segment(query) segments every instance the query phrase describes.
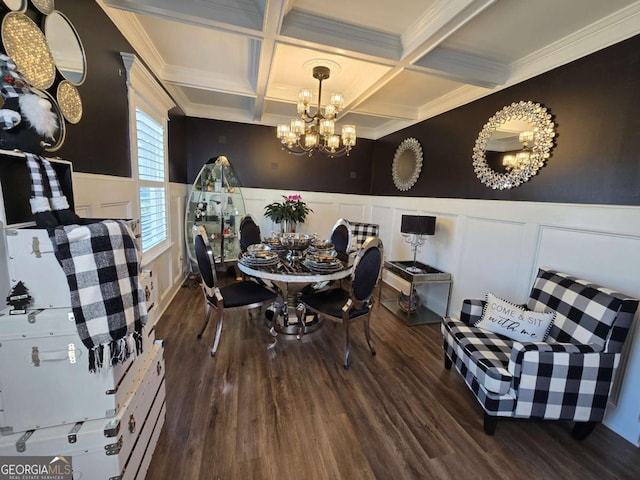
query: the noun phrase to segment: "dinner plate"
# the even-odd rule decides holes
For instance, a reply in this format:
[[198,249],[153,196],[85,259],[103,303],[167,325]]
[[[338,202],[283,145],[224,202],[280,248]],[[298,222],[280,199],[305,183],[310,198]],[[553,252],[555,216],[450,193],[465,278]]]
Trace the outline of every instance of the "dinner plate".
[[311,253],[307,254],[306,258],[311,261],[318,263],[334,263],[338,260],[336,259],[337,253],[334,249],[333,251],[319,252]]
[[268,257],[267,255],[259,257],[254,256],[244,253],[240,259],[242,263],[248,266],[268,266],[273,265],[278,263],[279,259],[278,255],[273,252],[267,252],[269,253]]
[[306,267],[314,271],[323,273],[327,272],[333,272],[341,270],[344,267],[340,261],[336,260],[333,262],[316,262],[310,259],[305,259],[304,263]]

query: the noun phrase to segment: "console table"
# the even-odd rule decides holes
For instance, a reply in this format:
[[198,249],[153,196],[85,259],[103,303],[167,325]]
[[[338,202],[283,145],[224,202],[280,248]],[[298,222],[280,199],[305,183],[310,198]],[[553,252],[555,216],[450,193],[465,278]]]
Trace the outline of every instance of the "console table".
[[382,287],[379,291],[379,299],[380,303],[397,316],[411,326],[433,323],[439,323],[443,316],[447,315],[451,285],[451,274],[439,270],[417,261],[415,265],[420,271],[407,270],[414,265],[414,261],[384,261],[384,269],[393,274],[409,282],[409,295],[413,292],[414,286],[425,284],[444,284],[446,292],[445,312],[441,315],[435,312],[426,305],[422,304],[414,311],[409,312],[401,309],[397,298],[381,300]]

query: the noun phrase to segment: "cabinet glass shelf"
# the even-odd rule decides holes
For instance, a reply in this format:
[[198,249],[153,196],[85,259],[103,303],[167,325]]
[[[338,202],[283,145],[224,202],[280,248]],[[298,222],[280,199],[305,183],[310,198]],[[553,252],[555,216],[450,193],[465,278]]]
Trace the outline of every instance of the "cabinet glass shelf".
[[246,214],[244,201],[236,175],[226,157],[220,156],[208,161],[201,169],[192,186],[185,214],[185,234],[186,250],[191,261],[197,265],[193,241],[193,225],[202,225],[206,230],[213,252],[215,262],[223,269],[234,264],[237,260],[240,252],[238,230],[241,218]]

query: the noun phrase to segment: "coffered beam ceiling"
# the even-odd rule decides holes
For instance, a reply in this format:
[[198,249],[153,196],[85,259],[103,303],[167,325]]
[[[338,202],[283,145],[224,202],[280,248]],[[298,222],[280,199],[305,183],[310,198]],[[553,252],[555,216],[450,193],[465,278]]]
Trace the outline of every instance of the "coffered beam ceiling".
[[640,33],[640,1],[619,0],[425,0],[245,0],[96,0],[165,86],[186,115],[273,126],[294,116],[298,90],[307,86],[317,95],[317,82],[310,76],[313,65],[322,64],[331,67],[331,77],[324,82],[325,95],[337,90],[345,95],[346,107],[339,122],[356,124],[359,137],[377,138],[539,74]]

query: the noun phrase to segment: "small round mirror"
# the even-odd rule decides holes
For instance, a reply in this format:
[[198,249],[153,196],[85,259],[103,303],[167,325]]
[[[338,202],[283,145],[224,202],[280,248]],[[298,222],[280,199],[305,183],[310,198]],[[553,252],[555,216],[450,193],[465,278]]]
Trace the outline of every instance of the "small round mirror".
[[420,174],[422,168],[423,158],[422,148],[419,141],[411,137],[404,140],[397,149],[394,156],[392,167],[392,175],[395,186],[402,191],[410,190],[416,182]]
[[45,90],[52,86],[55,79],[55,67],[52,55],[47,42],[40,28],[26,15],[22,13],[10,12],[2,19],[2,41],[6,52],[12,59],[20,72],[32,87]]
[[477,176],[484,184],[494,189],[508,189],[518,186],[536,174],[550,156],[555,134],[555,126],[547,109],[536,103],[522,101],[505,107],[489,119],[478,136],[473,152],[473,166]]
[[43,14],[47,15],[51,14],[54,10],[55,6],[55,0],[31,0],[34,7]]
[[2,3],[9,9],[13,11],[24,12],[26,9],[27,0],[2,0]]
[[55,11],[46,17],[44,29],[47,40],[55,63],[58,70],[65,79],[74,85],[79,85],[84,81],[86,74],[86,61],[84,49],[78,34],[69,20],[65,15],[58,11]]
[[57,120],[58,130],[52,143],[43,148],[48,152],[53,152],[58,150],[62,145],[64,143],[66,131],[65,121],[61,111],[55,99],[46,91],[33,88],[33,92],[49,102],[51,105],[51,109],[56,116]]
[[77,88],[69,82],[63,79],[58,85],[56,96],[60,110],[67,121],[72,124],[77,124],[80,120],[82,116],[83,110],[81,99]]

